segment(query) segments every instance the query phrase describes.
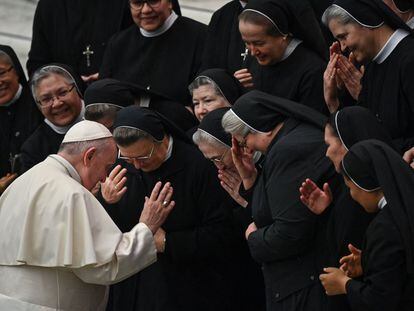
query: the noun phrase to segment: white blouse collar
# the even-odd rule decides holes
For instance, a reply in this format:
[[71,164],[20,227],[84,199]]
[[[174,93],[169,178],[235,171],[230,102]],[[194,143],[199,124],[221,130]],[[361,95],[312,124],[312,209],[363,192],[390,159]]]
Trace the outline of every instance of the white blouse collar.
[[296,39],[297,38],[292,38],[286,49],[284,54],[281,60],[282,61],[283,61],[289,57],[294,51],[301,42],[302,44],[302,40]]
[[142,28],[140,28],[140,30],[141,34],[145,37],[156,37],[161,35],[170,29],[176,20],[177,20],[178,16],[173,10],[172,12],[168,18],[165,21],[163,25],[154,31],[147,31]]
[[409,35],[409,32],[403,29],[397,29],[391,36],[383,47],[379,52],[374,58],[373,61],[379,64],[380,64],[385,61],[397,46],[405,37]]
[[384,208],[387,203],[386,199],[384,198],[386,197],[382,197],[380,201],[378,203],[378,208],[381,210]]
[[246,8],[244,7],[248,4],[247,3],[246,1],[239,1],[242,7],[242,8]]
[[408,25],[411,29],[414,29],[414,17],[413,17],[405,23]]

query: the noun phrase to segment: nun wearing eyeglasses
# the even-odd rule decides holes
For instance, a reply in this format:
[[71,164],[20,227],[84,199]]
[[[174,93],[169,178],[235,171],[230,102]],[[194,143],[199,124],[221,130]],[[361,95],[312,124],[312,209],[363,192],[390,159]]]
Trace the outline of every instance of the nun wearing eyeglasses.
[[[233,160],[241,178],[244,190],[253,193],[251,204],[253,221],[246,230],[245,235],[253,258],[261,264],[265,281],[267,310],[323,310],[325,306],[324,292],[317,278],[322,268],[321,262],[324,258],[326,219],[315,217],[301,202],[298,195],[298,190],[304,176],[312,175],[317,184],[335,178],[334,168],[325,156],[326,149],[323,138],[323,129],[327,119],[323,115],[306,106],[258,91],[251,91],[240,98],[235,104],[222,118],[223,128],[233,136],[232,152]],[[261,173],[257,172],[250,155],[251,151],[260,151],[265,155]]]
[[72,126],[84,118],[84,111],[83,94],[85,86],[81,78],[68,66],[61,64],[50,64],[40,68],[33,74],[30,85],[33,96],[42,115],[45,119],[22,146],[21,165],[21,172],[23,173],[35,165],[43,161],[48,155],[57,153],[64,136]]
[[367,140],[354,145],[345,156],[342,162],[341,169],[346,184],[349,188],[352,198],[356,201],[369,213],[377,213],[366,232],[362,250],[357,254],[351,254],[341,259],[341,268],[326,268],[320,278],[327,294],[332,295],[346,294],[349,303],[352,311],[367,310],[406,311],[414,309],[414,300],[413,296],[414,284],[413,272],[414,268],[414,199],[412,190],[414,186],[414,173],[407,163],[402,160],[400,155],[387,145],[382,142],[374,140]]
[[41,115],[36,106],[32,96],[23,70],[19,60],[14,50],[10,46],[0,45],[0,144],[1,148],[0,157],[0,194],[4,191],[9,184],[16,178],[19,171],[20,155],[21,147],[26,139],[30,136],[40,123],[41,119]]
[[227,241],[231,234],[230,223],[230,210],[223,206],[225,192],[221,187],[213,164],[204,158],[183,132],[161,115],[146,108],[131,106],[118,111],[115,121],[113,134],[119,149],[119,157],[132,166],[137,177],[134,184],[126,184],[127,191],[120,201],[107,206],[107,211],[115,222],[123,225],[123,230],[133,226],[138,222],[141,212],[141,204],[149,194],[155,183],[159,181],[170,182],[174,187],[175,208],[168,221],[155,235],[155,242],[158,253],[158,260],[156,265],[113,287],[112,306],[114,310],[225,310],[228,302],[226,297],[229,290],[226,286],[222,262],[225,260]]

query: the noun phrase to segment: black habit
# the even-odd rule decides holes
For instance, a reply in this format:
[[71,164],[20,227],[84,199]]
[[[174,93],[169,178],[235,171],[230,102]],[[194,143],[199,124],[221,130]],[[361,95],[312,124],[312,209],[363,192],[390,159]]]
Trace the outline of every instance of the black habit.
[[138,26],[134,25],[112,37],[108,44],[100,71],[100,79],[109,77],[142,85],[166,96],[184,105],[190,106],[191,101],[187,86],[192,82],[200,68],[207,26],[188,18],[179,16],[169,30],[157,37],[146,37],[142,35]]
[[0,144],[1,148],[0,157],[0,177],[4,176],[8,173],[15,172],[19,173],[20,157],[20,149],[25,140],[29,137],[39,124],[41,120],[41,115],[34,101],[29,88],[22,68],[15,52],[8,46],[0,45],[0,50],[8,54],[13,62],[14,68],[19,78],[19,82],[22,87],[22,92],[20,96],[15,102],[8,106],[0,106]]
[[225,266],[228,242],[231,235],[229,224],[230,210],[223,205],[225,194],[218,181],[216,170],[211,163],[204,158],[195,146],[186,143],[175,137],[171,157],[153,172],[145,172],[129,167],[127,184],[128,190],[119,203],[110,205],[106,204],[107,211],[122,231],[128,231],[138,222],[144,201],[144,196],[149,194],[157,181],[171,182],[174,191],[173,200],[177,203],[162,228],[166,231],[166,243],[165,252],[158,255],[157,262],[139,273],[112,287],[112,296],[107,310],[183,311],[188,310],[226,310],[226,302],[229,292],[223,271]]
[[203,62],[202,66],[204,69],[215,68],[221,68],[226,70],[232,74],[236,71],[247,67],[251,59],[250,53],[246,52],[246,48],[239,31],[239,24],[238,15],[242,12],[243,8],[239,0],[234,0],[227,3],[213,14],[209,23],[203,58]]
[[[128,27],[133,23],[127,0],[39,0],[34,18],[32,42],[27,65],[29,76],[37,69],[43,65],[56,62],[70,65],[79,75],[90,75],[99,71],[107,43],[112,35]],[[91,46],[88,50],[93,51],[93,55],[86,56],[87,46]],[[90,61],[90,66],[88,66],[88,57]]]

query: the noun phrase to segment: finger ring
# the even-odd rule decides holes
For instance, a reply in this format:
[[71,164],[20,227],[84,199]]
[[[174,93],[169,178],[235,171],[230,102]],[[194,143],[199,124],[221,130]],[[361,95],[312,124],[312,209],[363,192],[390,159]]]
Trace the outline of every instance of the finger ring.
[[330,75],[331,80],[334,76],[335,75]]
[[163,201],[162,206],[164,207],[168,205],[170,203],[167,201]]
[[116,191],[118,190],[117,185],[115,185],[114,188]]

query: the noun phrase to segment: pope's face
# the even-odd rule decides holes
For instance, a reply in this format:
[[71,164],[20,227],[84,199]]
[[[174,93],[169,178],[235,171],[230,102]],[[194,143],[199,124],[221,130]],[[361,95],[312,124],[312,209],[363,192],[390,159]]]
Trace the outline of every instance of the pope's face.
[[4,105],[12,100],[16,94],[19,88],[19,79],[17,73],[13,67],[13,66],[9,64],[4,62],[0,62],[0,106]]
[[[65,78],[57,74],[52,74],[40,81],[36,90],[36,99],[43,115],[47,119],[52,123],[58,126],[66,126],[72,124],[78,117],[81,112],[82,106],[82,101],[74,86],[68,83]],[[39,104],[41,101],[45,102],[49,101],[49,104]],[[63,96],[60,94],[66,94]]]
[[139,9],[135,8],[137,4],[142,5],[142,0],[130,0],[130,8],[132,17],[136,25],[143,29],[147,31],[154,31],[160,28],[171,14],[172,10],[172,3],[168,0],[153,0],[143,3],[143,6]]

